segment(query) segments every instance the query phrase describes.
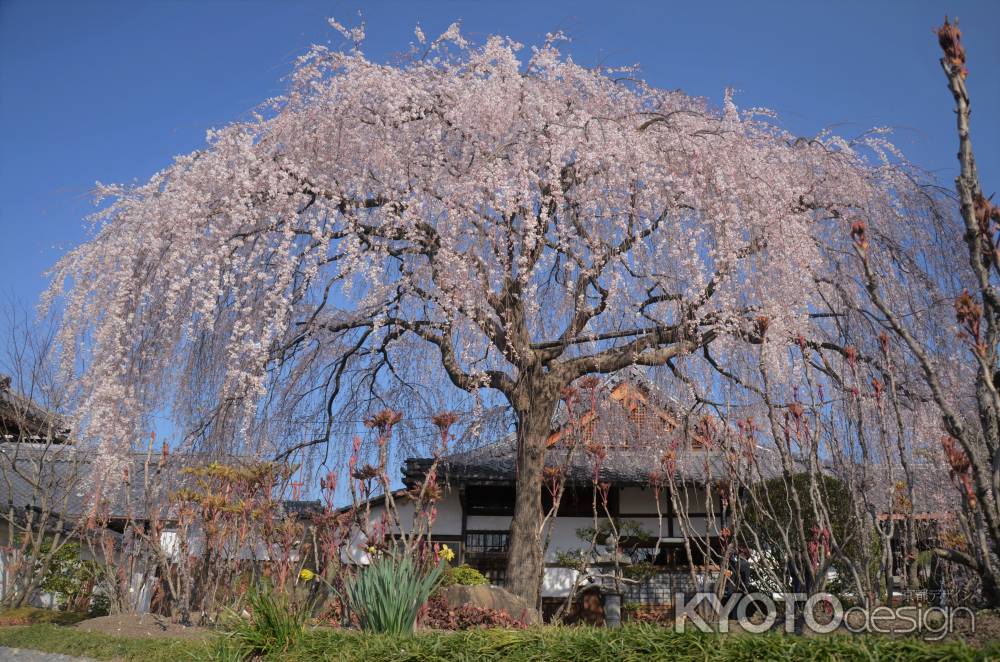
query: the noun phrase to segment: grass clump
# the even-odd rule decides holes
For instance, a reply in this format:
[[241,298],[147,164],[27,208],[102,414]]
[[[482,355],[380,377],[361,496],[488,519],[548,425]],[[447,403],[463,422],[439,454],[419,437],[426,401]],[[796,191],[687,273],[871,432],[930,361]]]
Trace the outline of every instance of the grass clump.
[[361,628],[365,631],[398,635],[412,632],[418,613],[440,581],[444,569],[440,563],[429,568],[422,568],[408,556],[397,557],[387,554],[377,558],[346,583],[344,594],[345,602],[352,615],[356,617]]
[[254,586],[248,594],[246,608],[250,611],[247,618],[232,616],[229,620],[229,629],[215,650],[215,659],[245,659],[253,657],[282,654],[295,647],[301,642],[310,613],[308,605],[295,603],[285,596],[267,588]]

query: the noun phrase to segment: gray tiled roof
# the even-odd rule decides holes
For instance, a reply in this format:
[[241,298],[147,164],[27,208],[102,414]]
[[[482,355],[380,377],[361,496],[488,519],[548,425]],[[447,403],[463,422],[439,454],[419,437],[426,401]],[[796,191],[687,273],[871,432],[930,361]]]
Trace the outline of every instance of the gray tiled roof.
[[69,430],[65,422],[61,417],[41,406],[33,400],[19,393],[12,388],[12,380],[8,375],[0,374],[0,439],[17,440],[23,441],[28,439],[41,440],[50,439],[55,443],[65,443],[69,436]]
[[131,454],[126,461],[128,480],[124,469],[117,475],[104,475],[95,451],[64,444],[0,443],[0,505],[37,509],[59,514],[71,521],[85,516],[92,511],[97,490],[101,489],[101,511],[111,518],[118,519],[132,515],[142,519],[152,502],[165,508],[167,491],[186,479],[175,471],[170,481],[163,480],[158,455],[153,454],[147,467],[147,454]]
[[[609,396],[624,381],[636,386],[658,411],[673,416],[675,405],[654,386],[641,367],[633,367],[605,376],[592,394],[584,389],[579,392],[572,412],[562,403],[552,420],[552,431],[567,431],[563,440],[551,446],[546,455],[546,464],[550,467],[565,467],[567,479],[572,482],[591,482],[596,470],[598,480],[620,484],[647,484],[656,473],[664,479],[667,463],[663,460],[668,453],[673,456],[674,480],[686,483],[703,483],[724,478],[728,472],[725,458],[721,452],[704,448],[692,449],[683,433],[666,424],[649,410],[646,418],[637,420],[622,404]],[[514,482],[516,469],[516,435],[512,433],[499,441],[470,450],[453,453],[442,458],[440,466],[446,478],[454,482]],[[430,458],[409,458],[403,469],[404,481],[417,481],[430,465]],[[573,438],[573,429],[567,422],[588,420],[588,415],[593,418],[586,440]],[[765,470],[777,476],[775,467]],[[769,460],[771,455],[765,452],[762,459]]]
[[[159,453],[131,453],[115,475],[99,475],[102,466],[95,451],[64,444],[16,443],[0,443],[0,508],[32,509],[62,516],[67,523],[77,521],[93,511],[97,489],[101,487],[100,512],[111,519],[148,519],[157,508],[162,519],[171,520],[169,493],[178,489],[195,486],[197,478],[182,471],[185,467],[202,466],[215,460],[236,464],[247,459],[238,457],[222,458],[199,454],[173,454],[167,466]],[[322,508],[319,501],[282,501],[281,517],[306,518]]]
[[[609,447],[604,458],[598,458],[580,444],[570,449],[557,447],[549,450],[546,457],[546,465],[550,467],[565,467],[567,479],[571,482],[586,483],[591,481],[596,470],[599,481],[620,484],[645,485],[655,473],[665,478],[660,453],[651,447]],[[515,480],[516,438],[511,435],[502,440],[475,450],[446,456],[441,462],[441,469],[450,482],[488,482],[507,483]],[[708,450],[679,451],[675,454],[674,477],[676,481],[686,483],[703,483],[724,478],[728,473],[722,453]],[[408,459],[404,472],[407,478],[416,479],[430,464],[429,458]]]

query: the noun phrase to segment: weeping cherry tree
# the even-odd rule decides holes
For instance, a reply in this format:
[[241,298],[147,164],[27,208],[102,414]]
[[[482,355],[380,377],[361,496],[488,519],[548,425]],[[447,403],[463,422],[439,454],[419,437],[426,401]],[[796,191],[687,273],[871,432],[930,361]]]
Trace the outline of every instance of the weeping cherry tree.
[[[104,204],[96,215],[93,236],[58,262],[50,292],[65,312],[60,338],[66,370],[78,370],[85,397],[78,413],[81,435],[98,442],[109,459],[127,450],[154,413],[166,410],[228,448],[278,454],[272,426],[258,425],[275,411],[309,411],[324,420],[319,433],[296,446],[332,444],[343,405],[405,374],[439,375],[463,392],[504,401],[514,415],[517,437],[517,485],[508,573],[511,591],[537,604],[543,567],[540,538],[542,477],[549,426],[563,388],[583,375],[616,371],[630,365],[679,367],[712,348],[714,362],[761,338],[762,324],[773,341],[823,333],[809,314],[830,279],[822,247],[847,239],[851,221],[845,210],[862,210],[871,227],[897,225],[915,188],[879,130],[849,141],[829,134],[800,140],[778,127],[768,111],[738,109],[727,92],[722,106],[637,81],[635,71],[585,68],[560,52],[558,34],[532,50],[499,36],[471,45],[454,24],[435,40],[419,31],[409,56],[396,65],[371,61],[362,52],[363,29],[331,23],[348,39],[343,50],[315,47],[298,61],[287,94],[264,105],[254,117],[210,132],[206,148],[181,157],[142,185],[99,187]],[[780,373],[783,352],[775,341],[768,359]]]

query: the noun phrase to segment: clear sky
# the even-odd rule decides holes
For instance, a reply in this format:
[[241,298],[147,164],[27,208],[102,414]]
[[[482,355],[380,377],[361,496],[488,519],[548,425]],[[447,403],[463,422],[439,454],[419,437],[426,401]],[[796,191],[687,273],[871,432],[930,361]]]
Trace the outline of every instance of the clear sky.
[[204,146],[205,130],[241,118],[267,97],[280,94],[294,58],[313,44],[342,41],[324,20],[331,15],[352,26],[361,8],[369,35],[364,50],[376,60],[406,50],[418,22],[429,36],[438,34],[459,18],[468,37],[502,33],[529,45],[540,42],[548,31],[562,30],[573,39],[568,47],[578,63],[616,65],[639,63],[649,82],[720,101],[726,86],[737,87],[740,106],[767,106],[780,113],[782,123],[795,133],[812,134],[830,125],[849,136],[876,125],[896,127],[896,142],[914,162],[935,172],[948,187],[956,170],[954,121],[932,30],[947,13],[960,16],[970,57],[974,142],[986,191],[1000,188],[1000,0],[954,0],[878,2],[767,2],[760,0],[670,1],[465,2],[423,1],[362,3],[346,0],[311,2],[291,0],[91,1],[0,0],[0,291],[33,303],[46,283],[42,274],[63,251],[86,238],[84,218],[92,209],[89,193],[94,183],[145,179],[176,155]]

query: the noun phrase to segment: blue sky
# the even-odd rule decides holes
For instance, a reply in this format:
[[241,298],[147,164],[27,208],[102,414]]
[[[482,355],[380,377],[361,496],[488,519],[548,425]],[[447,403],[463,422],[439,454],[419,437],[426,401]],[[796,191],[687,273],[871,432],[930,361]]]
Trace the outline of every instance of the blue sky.
[[145,179],[177,155],[203,146],[206,129],[240,119],[265,98],[281,93],[293,60],[313,43],[341,42],[325,20],[330,15],[352,25],[362,9],[369,34],[364,50],[377,60],[407,49],[418,21],[428,35],[442,32],[452,20],[461,19],[466,35],[507,34],[527,44],[538,43],[548,31],[563,30],[573,39],[568,48],[584,64],[641,64],[644,77],[653,84],[719,100],[728,85],[737,88],[739,105],[771,107],[791,131],[810,135],[829,125],[848,136],[881,124],[897,128],[896,142],[914,162],[937,173],[947,187],[956,172],[954,122],[932,31],[946,12],[961,17],[970,57],[974,142],[986,191],[1000,189],[1000,89],[1000,2],[985,0],[870,2],[540,2],[331,2],[227,0],[136,2],[0,0],[0,292],[33,303],[46,284],[43,273],[65,249],[86,239],[84,217],[93,209],[89,193],[94,183]]

